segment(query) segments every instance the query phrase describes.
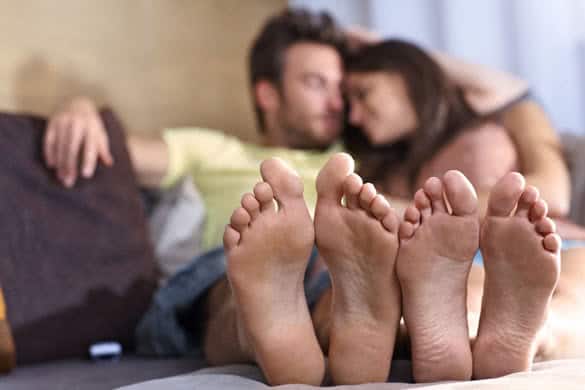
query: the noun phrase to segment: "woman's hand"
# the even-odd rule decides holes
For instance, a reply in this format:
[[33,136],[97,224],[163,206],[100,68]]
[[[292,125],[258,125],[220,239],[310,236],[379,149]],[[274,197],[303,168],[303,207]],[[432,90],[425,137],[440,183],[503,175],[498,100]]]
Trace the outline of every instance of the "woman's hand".
[[88,178],[92,177],[95,171],[98,160],[110,167],[114,162],[110,151],[108,137],[95,104],[87,98],[76,98],[66,105],[49,119],[44,139],[43,151],[47,166],[54,169],[59,180],[67,187],[73,187],[79,175],[78,169],[80,165],[82,177]]

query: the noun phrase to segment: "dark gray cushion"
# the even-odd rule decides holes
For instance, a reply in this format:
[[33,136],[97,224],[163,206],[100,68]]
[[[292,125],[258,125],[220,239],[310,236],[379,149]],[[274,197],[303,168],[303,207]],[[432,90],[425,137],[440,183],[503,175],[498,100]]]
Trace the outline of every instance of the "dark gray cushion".
[[112,113],[108,111],[101,114],[109,134],[115,166],[111,168],[99,167],[93,179],[80,181],[73,189],[66,189],[58,183],[43,162],[41,151],[46,122],[43,118],[24,115],[0,114],[0,280],[6,299],[8,319],[14,335],[18,364],[85,356],[90,344],[98,341],[115,340],[123,344],[126,350],[132,347],[135,326],[148,306],[157,281],[156,265],[147,232],[147,225],[137,186],[125,144],[125,136],[122,128]]

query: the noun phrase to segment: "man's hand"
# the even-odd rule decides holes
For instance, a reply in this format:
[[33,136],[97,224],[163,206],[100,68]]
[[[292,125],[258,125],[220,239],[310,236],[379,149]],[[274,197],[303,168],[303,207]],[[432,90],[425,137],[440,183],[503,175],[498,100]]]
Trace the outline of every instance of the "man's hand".
[[44,155],[47,165],[55,170],[58,178],[66,187],[72,187],[79,176],[79,167],[83,177],[88,178],[92,177],[95,171],[98,159],[108,166],[113,165],[113,159],[110,150],[108,137],[95,104],[87,98],[76,98],[50,118],[44,138]]
[[360,49],[365,46],[375,44],[381,42],[382,38],[374,32],[363,27],[357,26],[352,26],[345,30],[345,36],[347,41],[348,47],[350,51],[354,51]]

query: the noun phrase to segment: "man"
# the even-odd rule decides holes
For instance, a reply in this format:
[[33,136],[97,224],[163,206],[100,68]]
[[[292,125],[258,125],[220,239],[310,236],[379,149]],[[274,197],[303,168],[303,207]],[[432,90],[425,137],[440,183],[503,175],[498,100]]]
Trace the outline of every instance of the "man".
[[[314,15],[304,11],[287,10],[268,21],[252,47],[250,55],[251,84],[263,145],[250,145],[218,132],[204,129],[180,129],[164,131],[163,139],[153,140],[132,136],[128,138],[129,151],[140,183],[146,187],[171,187],[181,175],[192,174],[202,195],[208,214],[204,235],[204,248],[211,249],[221,245],[225,224],[238,225],[242,221],[231,214],[243,194],[242,205],[254,209],[254,199],[267,195],[266,181],[278,181],[270,172],[284,170],[277,162],[267,163],[262,172],[265,182],[261,182],[252,194],[247,194],[259,180],[258,164],[276,155],[297,169],[304,188],[304,199],[312,212],[317,200],[315,183],[319,170],[331,156],[342,127],[343,100],[341,91],[344,36],[330,17],[324,14]],[[300,313],[310,313],[315,322],[316,334],[312,331],[302,343],[310,351],[295,354],[295,349],[259,353],[259,341],[250,335],[250,327],[241,323],[244,307],[237,303],[227,278],[223,250],[215,250],[195,260],[190,268],[176,276],[159,294],[139,330],[139,336],[149,352],[164,354],[189,353],[202,344],[207,361],[214,364],[258,361],[272,384],[295,382],[319,384],[324,372],[323,356],[317,351],[319,342],[324,349],[329,343],[328,317],[331,295],[318,299],[329,284],[320,277],[318,262],[311,261],[306,272],[305,295]],[[89,99],[80,98],[73,101],[51,119],[46,133],[44,150],[47,163],[67,188],[73,186],[79,175],[88,178],[92,176],[98,161],[110,166],[114,163],[109,152],[108,141],[94,105]],[[499,73],[445,59],[441,64],[464,87],[470,99],[479,110],[490,111],[524,92],[526,85]],[[342,372],[352,361],[340,360],[336,383],[345,383],[378,380],[388,371],[382,365],[372,373],[345,378]],[[206,318],[200,335],[192,329],[200,318]],[[323,177],[332,176],[335,170],[324,170]],[[342,162],[340,171],[350,170],[347,163]],[[194,322],[187,319],[194,313],[200,315]],[[280,329],[284,338],[291,334],[285,329]],[[386,354],[393,347],[388,344],[382,352]],[[186,286],[187,290],[177,292],[177,286]],[[301,334],[307,334],[305,320]],[[81,158],[81,172],[76,171]],[[387,206],[380,199],[382,209]]]
[[[317,197],[314,184],[319,170],[331,155],[342,128],[343,101],[341,88],[343,69],[341,54],[344,48],[344,36],[329,15],[287,10],[269,20],[252,46],[250,54],[250,79],[262,140],[260,145],[247,144],[222,133],[205,129],[178,129],[165,131],[162,138],[155,140],[129,136],[128,147],[140,184],[149,187],[170,187],[185,173],[193,176],[206,206],[207,218],[203,241],[204,249],[211,249],[221,245],[223,232],[235,205],[240,203],[241,194],[250,191],[259,180],[258,168],[259,162],[277,155],[300,171],[305,189],[305,200],[313,209]],[[195,260],[188,271],[178,275],[158,294],[172,301],[168,306],[159,303],[169,300],[157,299],[140,327],[139,336],[143,351],[160,354],[190,354],[202,344],[207,360],[213,364],[253,361],[248,349],[243,347],[242,337],[235,332],[236,320],[233,300],[225,274],[225,259],[222,251],[212,251]],[[45,155],[48,165],[54,168],[58,177],[66,187],[72,187],[80,175],[87,178],[92,176],[98,160],[107,165],[114,163],[108,149],[108,141],[94,105],[87,97],[74,100],[50,120],[45,139]],[[177,319],[178,295],[184,298],[190,309],[196,301],[197,323],[202,316],[206,318],[201,342],[198,335],[184,336],[190,340],[181,339],[187,332]],[[173,289],[181,278],[189,278],[189,291],[176,293]],[[275,378],[274,383],[286,382],[290,379]],[[316,297],[317,286],[308,292]],[[81,158],[81,172],[75,169]],[[206,276],[193,280],[193,274]],[[293,373],[297,381],[303,381],[301,377]],[[311,379],[310,383],[317,383],[321,379]],[[165,321],[160,332],[160,321]]]

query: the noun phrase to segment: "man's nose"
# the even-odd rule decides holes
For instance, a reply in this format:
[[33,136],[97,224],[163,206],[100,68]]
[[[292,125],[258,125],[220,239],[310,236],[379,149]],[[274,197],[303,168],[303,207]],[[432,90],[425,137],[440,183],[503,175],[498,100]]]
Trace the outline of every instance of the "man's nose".
[[336,112],[341,112],[343,109],[344,102],[341,93],[335,92],[330,95],[330,96],[328,100],[328,105],[330,110]]
[[362,116],[361,109],[355,104],[350,104],[349,122],[353,125],[358,126],[360,126],[362,121]]

